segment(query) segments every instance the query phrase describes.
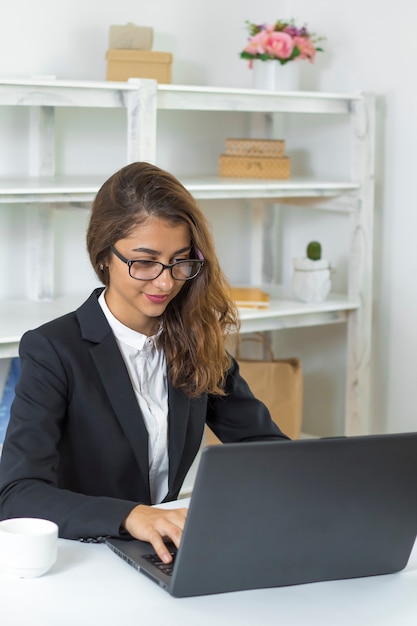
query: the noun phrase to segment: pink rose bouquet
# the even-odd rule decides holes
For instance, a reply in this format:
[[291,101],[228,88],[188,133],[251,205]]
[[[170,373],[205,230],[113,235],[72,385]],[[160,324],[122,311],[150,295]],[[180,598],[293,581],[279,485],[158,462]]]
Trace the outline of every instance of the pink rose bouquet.
[[308,59],[311,63],[314,62],[316,52],[323,50],[316,44],[323,40],[307,30],[306,25],[300,28],[296,27],[293,21],[288,22],[278,21],[274,25],[263,24],[259,25],[249,22],[247,24],[249,35],[248,43],[244,49],[240,54],[240,58],[247,59],[251,65],[254,59],[259,59],[264,61],[271,60],[277,60],[283,65],[293,60],[300,59]]

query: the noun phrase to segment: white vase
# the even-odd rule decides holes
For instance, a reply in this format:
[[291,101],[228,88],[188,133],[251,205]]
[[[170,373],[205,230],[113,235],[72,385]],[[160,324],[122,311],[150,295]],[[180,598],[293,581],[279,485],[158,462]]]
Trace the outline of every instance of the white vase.
[[299,88],[300,61],[294,60],[282,65],[279,61],[273,60],[263,61],[256,58],[253,62],[252,73],[252,85],[254,89],[285,91],[293,91]]
[[294,293],[299,300],[306,302],[320,302],[325,300],[329,293],[331,286],[331,269],[329,261],[324,259],[316,260],[312,260],[308,258],[297,258],[293,260],[294,270],[292,282],[292,288]]

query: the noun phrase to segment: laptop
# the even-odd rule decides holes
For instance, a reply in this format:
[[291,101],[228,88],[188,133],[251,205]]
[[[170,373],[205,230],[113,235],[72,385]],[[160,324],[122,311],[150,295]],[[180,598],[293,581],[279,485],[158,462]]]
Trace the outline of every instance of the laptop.
[[203,449],[182,538],[171,572],[161,571],[150,544],[136,540],[109,538],[106,543],[113,551],[175,596],[182,597],[386,574],[402,570],[407,564],[417,534],[417,433],[287,441],[269,441],[211,446]]

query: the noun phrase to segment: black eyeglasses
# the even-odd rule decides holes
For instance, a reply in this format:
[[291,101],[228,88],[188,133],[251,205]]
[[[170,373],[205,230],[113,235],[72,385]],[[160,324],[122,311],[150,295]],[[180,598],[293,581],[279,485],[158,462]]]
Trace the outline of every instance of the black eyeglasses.
[[127,264],[129,273],[131,277],[137,280],[149,281],[154,280],[160,276],[165,269],[169,269],[171,273],[172,278],[176,280],[183,281],[191,280],[197,276],[201,270],[204,264],[204,260],[194,259],[187,259],[181,260],[169,265],[166,265],[160,262],[149,260],[129,260],[123,256],[111,245],[111,251],[123,262]]

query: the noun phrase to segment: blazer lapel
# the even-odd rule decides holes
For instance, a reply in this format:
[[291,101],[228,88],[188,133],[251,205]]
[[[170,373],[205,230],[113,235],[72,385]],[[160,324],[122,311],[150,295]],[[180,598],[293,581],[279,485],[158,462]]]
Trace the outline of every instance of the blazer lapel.
[[184,393],[177,389],[169,382],[168,385],[169,424],[169,487],[170,491],[175,481],[175,479],[181,464],[186,438],[190,409],[190,399],[186,397]]
[[96,343],[89,349],[112,407],[131,447],[141,472],[144,483],[145,490],[149,495],[150,500],[148,448],[148,433],[142,415],[132,388],[126,367],[114,337],[97,301],[98,296],[101,290],[96,290],[89,299],[77,312],[84,338]]

